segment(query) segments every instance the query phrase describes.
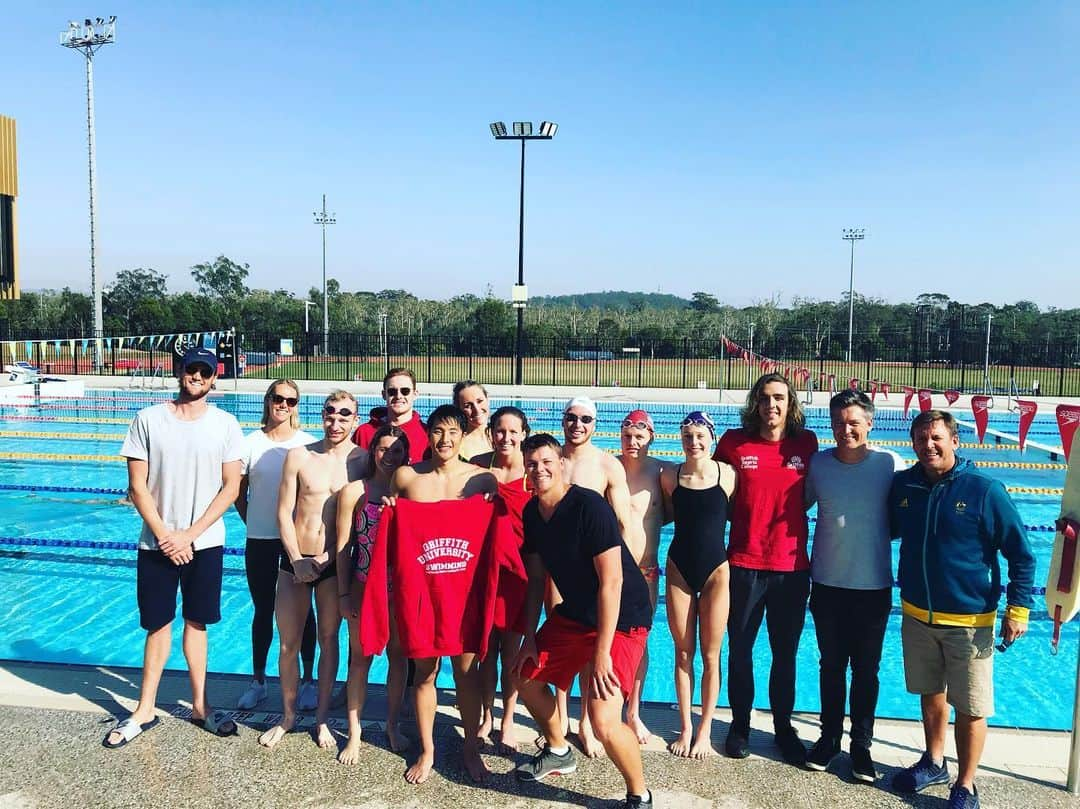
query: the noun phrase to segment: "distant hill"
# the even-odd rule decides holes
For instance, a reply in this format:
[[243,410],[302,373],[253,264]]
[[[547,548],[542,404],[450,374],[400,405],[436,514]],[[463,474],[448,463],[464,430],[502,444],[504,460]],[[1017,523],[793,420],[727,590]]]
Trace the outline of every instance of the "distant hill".
[[685,308],[691,304],[689,300],[674,295],[661,293],[647,293],[627,291],[603,291],[569,295],[543,296],[533,298],[531,302],[559,306],[568,306],[575,305],[583,309],[594,307],[613,309],[631,309],[637,307],[666,310],[676,310]]

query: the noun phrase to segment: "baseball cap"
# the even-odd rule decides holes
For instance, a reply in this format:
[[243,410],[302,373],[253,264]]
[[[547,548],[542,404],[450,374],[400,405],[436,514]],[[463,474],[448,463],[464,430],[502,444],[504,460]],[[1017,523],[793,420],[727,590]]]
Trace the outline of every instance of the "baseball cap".
[[587,414],[596,419],[597,413],[596,406],[590,398],[585,396],[577,396],[570,399],[563,408],[563,414],[575,407],[586,409]]
[[218,360],[215,354],[207,349],[203,348],[194,347],[187,350],[182,357],[181,367],[186,368],[194,364],[202,364],[207,366],[216,375],[218,368]]

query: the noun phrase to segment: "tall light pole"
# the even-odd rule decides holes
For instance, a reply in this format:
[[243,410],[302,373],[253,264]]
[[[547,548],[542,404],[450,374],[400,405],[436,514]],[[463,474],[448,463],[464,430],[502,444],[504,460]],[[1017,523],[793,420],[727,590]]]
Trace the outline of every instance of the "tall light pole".
[[748,390],[752,387],[753,373],[753,342],[755,323],[752,319],[749,323],[748,358]]
[[523,266],[525,160],[525,145],[527,140],[551,140],[557,132],[558,124],[544,120],[540,125],[540,134],[536,135],[532,134],[533,126],[531,122],[516,122],[512,124],[513,134],[508,134],[505,122],[494,122],[489,125],[492,135],[498,140],[519,140],[521,144],[519,209],[519,246],[517,283],[512,290],[511,302],[517,313],[515,352],[515,384],[519,385],[523,384],[523,322],[524,310],[527,304],[527,288],[524,283]]
[[95,366],[100,365],[101,360],[96,341],[103,336],[103,319],[102,292],[96,272],[96,204],[95,171],[96,167],[93,86],[93,61],[95,53],[103,46],[115,42],[115,16],[110,16],[107,20],[99,16],[94,20],[85,19],[83,26],[71,20],[69,26],[60,36],[60,45],[80,52],[85,56],[86,72],[89,196],[91,292],[94,304]]
[[304,308],[304,327],[305,335],[309,333],[309,308],[318,305],[310,300],[307,300],[302,301]]
[[314,211],[314,223],[321,226],[322,230],[322,279],[323,301],[323,352],[324,356],[328,354],[328,335],[329,331],[328,322],[328,302],[326,268],[326,226],[336,224],[336,214],[328,214],[326,208],[326,195],[322,194],[322,212]]
[[842,232],[842,238],[850,242],[851,246],[850,271],[849,282],[849,321],[848,340],[846,360],[849,364],[852,359],[853,327],[853,300],[854,258],[854,248],[855,242],[865,238],[865,229],[861,228],[845,228]]

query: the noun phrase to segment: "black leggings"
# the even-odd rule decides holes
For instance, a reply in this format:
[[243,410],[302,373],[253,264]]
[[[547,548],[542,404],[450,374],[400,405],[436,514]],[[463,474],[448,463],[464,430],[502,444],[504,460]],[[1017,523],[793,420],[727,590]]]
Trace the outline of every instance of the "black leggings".
[[[254,607],[254,613],[251,630],[253,667],[255,672],[265,672],[267,660],[273,637],[276,590],[282,546],[280,539],[260,539],[248,537],[245,550],[245,568],[249,590]],[[303,634],[300,655],[303,667],[303,679],[313,679],[316,638],[316,622],[313,609],[309,611]]]

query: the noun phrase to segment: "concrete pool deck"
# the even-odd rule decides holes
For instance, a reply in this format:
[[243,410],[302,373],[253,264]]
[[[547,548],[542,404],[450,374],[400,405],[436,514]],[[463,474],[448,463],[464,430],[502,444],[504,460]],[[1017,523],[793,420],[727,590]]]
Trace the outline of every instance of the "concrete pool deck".
[[[272,752],[257,745],[258,733],[277,719],[273,713],[233,711],[240,737],[219,739],[183,721],[189,714],[187,674],[166,671],[158,699],[165,721],[123,749],[109,751],[100,744],[115,715],[125,716],[138,699],[139,671],[127,668],[4,661],[0,663],[0,721],[3,725],[4,765],[0,778],[0,807],[289,807],[423,807],[432,806],[509,807],[610,806],[622,797],[622,782],[609,761],[579,758],[578,773],[538,785],[519,786],[510,772],[515,761],[486,747],[485,761],[495,774],[484,787],[473,786],[459,765],[461,737],[451,691],[441,691],[436,733],[436,770],[428,782],[415,788],[404,781],[405,759],[389,750],[382,728],[386,704],[382,686],[371,687],[365,721],[366,742],[357,766],[338,765],[332,752],[319,750],[306,732],[293,733]],[[749,760],[736,761],[720,756],[701,762],[676,759],[664,750],[677,729],[677,715],[670,705],[647,704],[642,716],[655,735],[644,748],[645,771],[659,806],[693,809],[708,807],[944,807],[949,789],[939,786],[917,796],[898,795],[887,789],[894,772],[916,760],[923,746],[919,723],[879,719],[873,751],[881,777],[873,787],[852,783],[847,755],[841,755],[826,774],[799,770],[783,763],[772,746],[768,712],[756,713]],[[1070,735],[1063,732],[992,728],[977,782],[984,809],[1011,807],[1077,807],[1080,800],[1063,790]],[[231,708],[249,681],[235,675],[211,675],[209,691],[218,708]],[[817,736],[816,716],[798,715],[795,724],[806,742]],[[730,714],[722,709],[713,731],[714,744],[721,748]],[[340,745],[344,743],[344,714],[336,710],[331,721]],[[276,680],[272,680],[266,711],[276,711],[280,704]],[[523,750],[532,748],[533,731],[522,728]],[[955,772],[951,738],[947,752]],[[415,739],[411,721],[403,729]]]

